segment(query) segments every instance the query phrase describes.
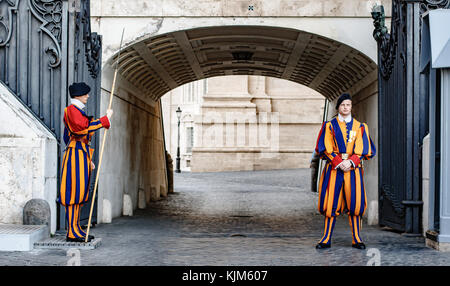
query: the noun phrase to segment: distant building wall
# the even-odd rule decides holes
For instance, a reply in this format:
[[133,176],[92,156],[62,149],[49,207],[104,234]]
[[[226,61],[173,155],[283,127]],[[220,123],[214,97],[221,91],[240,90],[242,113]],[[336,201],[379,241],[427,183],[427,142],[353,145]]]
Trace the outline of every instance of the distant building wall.
[[[162,97],[166,140],[171,157],[176,159],[177,143],[177,119],[175,111],[180,105],[182,112],[180,128],[180,153],[182,170],[203,171],[225,171],[297,168],[307,168],[322,121],[324,97],[313,90],[301,85],[289,81],[259,76],[229,76],[225,77],[217,77],[188,84],[172,91]],[[190,128],[194,131],[192,150],[188,146],[191,141]],[[214,136],[218,132],[223,136]]]

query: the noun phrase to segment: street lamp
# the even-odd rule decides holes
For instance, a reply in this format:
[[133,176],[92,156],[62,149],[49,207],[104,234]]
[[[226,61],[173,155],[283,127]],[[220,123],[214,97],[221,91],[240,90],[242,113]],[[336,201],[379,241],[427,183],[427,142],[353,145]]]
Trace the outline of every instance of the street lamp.
[[176,168],[175,172],[179,173],[181,172],[180,167],[180,120],[182,111],[178,105],[178,110],[177,108],[176,113],[178,120],[178,138],[177,153],[176,164]]

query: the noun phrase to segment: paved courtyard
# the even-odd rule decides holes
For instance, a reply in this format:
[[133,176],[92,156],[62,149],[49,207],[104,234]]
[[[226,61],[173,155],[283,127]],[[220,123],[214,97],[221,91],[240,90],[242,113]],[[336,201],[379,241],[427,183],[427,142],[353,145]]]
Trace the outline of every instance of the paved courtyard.
[[[364,224],[362,234],[368,248],[364,250],[351,248],[351,234],[346,215],[338,218],[333,238],[332,249],[316,250],[314,246],[322,234],[323,218],[316,212],[317,194],[310,191],[309,169],[206,173],[185,173],[175,174],[175,193],[165,199],[152,203],[144,210],[137,210],[133,216],[114,219],[112,224],[100,224],[91,230],[94,235],[103,239],[102,245],[96,250],[84,250],[80,252],[81,265],[288,265],[370,265],[379,258],[380,265],[450,265],[450,253],[442,253],[426,247],[422,237],[409,237]],[[30,252],[0,252],[0,265],[66,265],[69,259],[66,250],[54,250],[36,249]]]

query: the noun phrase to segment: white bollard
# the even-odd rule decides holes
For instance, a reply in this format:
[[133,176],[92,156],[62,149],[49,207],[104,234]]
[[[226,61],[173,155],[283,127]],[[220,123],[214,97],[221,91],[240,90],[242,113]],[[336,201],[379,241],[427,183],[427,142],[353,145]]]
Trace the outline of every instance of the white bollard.
[[379,218],[378,217],[378,201],[376,200],[374,200],[369,203],[368,216],[368,225],[377,225],[378,223]]
[[102,223],[111,223],[112,221],[112,210],[110,201],[106,199],[103,199],[103,206],[102,219]]
[[146,207],[146,202],[145,191],[143,189],[139,189],[138,194],[138,208],[141,209],[145,209]]
[[129,194],[124,194],[123,199],[123,216],[133,216],[133,207],[131,197]]

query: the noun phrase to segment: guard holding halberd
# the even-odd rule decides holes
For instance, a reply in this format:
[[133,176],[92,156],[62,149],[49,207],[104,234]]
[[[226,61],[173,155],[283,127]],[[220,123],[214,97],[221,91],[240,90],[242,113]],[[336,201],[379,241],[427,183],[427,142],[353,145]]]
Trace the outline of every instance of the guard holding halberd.
[[[93,149],[89,147],[94,132],[102,128],[110,128],[110,119],[113,113],[112,109],[107,109],[107,115],[97,119],[87,115],[84,111],[85,105],[89,97],[90,88],[85,82],[71,84],[69,88],[71,99],[71,105],[65,108],[64,113],[64,139],[66,146],[63,158],[62,165],[60,195],[58,200],[66,209],[66,214],[67,230],[66,241],[77,242],[85,242],[86,233],[80,225],[80,216],[81,206],[89,200],[89,184],[92,171],[95,167],[92,161]],[[87,241],[95,238],[90,234]]]

